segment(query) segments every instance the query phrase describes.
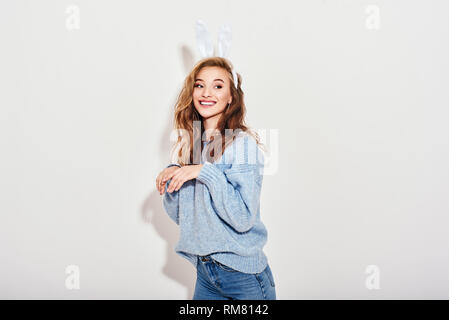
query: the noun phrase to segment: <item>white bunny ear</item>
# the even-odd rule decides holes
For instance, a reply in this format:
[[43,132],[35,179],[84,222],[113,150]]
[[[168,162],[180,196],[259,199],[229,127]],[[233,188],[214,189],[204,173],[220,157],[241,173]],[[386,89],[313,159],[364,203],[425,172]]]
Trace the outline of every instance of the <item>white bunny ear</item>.
[[230,24],[224,24],[220,27],[218,35],[218,56],[225,58],[229,58],[232,40],[232,33]]
[[196,33],[197,44],[201,57],[203,58],[213,56],[213,52],[214,50],[212,40],[209,32],[208,31],[206,24],[201,20],[197,20],[196,25],[196,29],[195,27]]

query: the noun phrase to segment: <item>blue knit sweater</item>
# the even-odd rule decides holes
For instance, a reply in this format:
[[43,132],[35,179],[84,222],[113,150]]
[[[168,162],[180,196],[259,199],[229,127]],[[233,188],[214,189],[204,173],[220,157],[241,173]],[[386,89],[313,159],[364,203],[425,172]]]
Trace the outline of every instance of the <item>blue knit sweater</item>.
[[[267,240],[267,231],[260,218],[260,197],[263,178],[264,160],[263,152],[258,147],[255,139],[247,133],[241,131],[235,139],[225,150],[222,156],[213,163],[206,160],[207,143],[205,140],[201,160],[203,166],[197,178],[186,181],[178,191],[166,192],[171,179],[166,183],[163,201],[164,207],[169,216],[180,228],[180,238],[174,250],[180,255],[188,260],[197,268],[197,255],[206,255],[211,254],[213,259],[236,270],[246,273],[258,273],[263,271],[268,264],[267,257],[262,250]],[[174,163],[167,166],[179,165]]]

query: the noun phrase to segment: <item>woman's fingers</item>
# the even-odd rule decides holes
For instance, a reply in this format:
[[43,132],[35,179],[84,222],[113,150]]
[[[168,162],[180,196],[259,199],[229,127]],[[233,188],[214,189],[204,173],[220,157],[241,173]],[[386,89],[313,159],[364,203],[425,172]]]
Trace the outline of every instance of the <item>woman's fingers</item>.
[[168,180],[167,177],[166,179],[164,175],[161,179],[159,187],[160,189],[160,194],[162,195],[165,191],[165,185]]
[[171,179],[170,183],[169,183],[167,188],[167,192],[172,192],[174,186],[177,182],[177,176],[173,176]]
[[189,174],[185,173],[183,175],[179,177],[179,181],[174,187],[174,191],[178,191],[187,180],[189,180],[188,175]]
[[161,179],[158,185],[158,190],[161,195],[163,194],[164,190],[162,179]]
[[179,182],[178,184],[175,188],[174,191],[177,191],[181,188],[185,181],[185,180],[184,178],[181,182],[180,180],[180,184]]
[[162,195],[165,191],[165,185],[168,180],[172,179],[173,175],[174,177],[174,172],[170,172],[166,174],[162,177],[161,182]]
[[161,187],[160,189],[161,183],[161,178],[162,178],[161,176],[162,172],[157,176],[156,181],[156,187],[160,194],[161,192]]
[[163,177],[161,182],[164,183],[168,181],[173,175],[172,172],[171,174],[167,174]]
[[178,177],[177,180],[175,179],[176,175],[176,173],[180,174],[181,172],[177,170],[181,168],[179,168],[170,167],[165,169],[157,176],[156,181],[156,187],[160,194],[161,196],[165,191],[165,186],[167,181],[171,179],[170,183],[167,189],[167,192],[169,189],[171,193],[174,189],[175,185],[178,185],[178,189],[183,183],[183,181],[180,181]]
[[166,170],[171,168],[172,167],[164,169],[157,177],[156,180],[156,187],[158,191],[160,194],[161,196],[165,191],[165,184],[170,178],[173,174],[175,170]]
[[178,190],[182,185],[184,182],[184,176],[181,174],[175,174],[170,182],[169,186],[167,190],[169,192],[173,192],[174,190]]

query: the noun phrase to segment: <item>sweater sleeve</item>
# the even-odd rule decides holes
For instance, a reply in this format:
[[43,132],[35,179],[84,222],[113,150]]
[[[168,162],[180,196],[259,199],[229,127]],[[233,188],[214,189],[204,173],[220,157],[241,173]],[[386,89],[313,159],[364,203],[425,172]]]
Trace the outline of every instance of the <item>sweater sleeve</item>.
[[[163,200],[163,205],[165,210],[171,219],[178,225],[179,225],[179,191],[180,190],[171,192],[171,193],[167,192],[168,186],[171,181],[171,179],[169,179],[166,183],[164,187],[165,189]],[[178,164],[170,164],[166,167],[177,166],[182,167]]]
[[224,172],[214,164],[206,161],[203,166],[197,178],[197,180],[205,184],[209,191],[212,199],[212,203],[218,215],[230,225],[238,232],[244,232],[248,231],[253,227],[256,220],[256,216],[260,203],[260,198],[263,176],[263,164],[242,164],[232,165],[231,168]]

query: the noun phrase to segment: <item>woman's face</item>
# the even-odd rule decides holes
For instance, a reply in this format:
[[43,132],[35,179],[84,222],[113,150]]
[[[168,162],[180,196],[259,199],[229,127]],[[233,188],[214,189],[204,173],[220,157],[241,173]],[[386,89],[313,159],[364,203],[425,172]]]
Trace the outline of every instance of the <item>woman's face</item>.
[[203,118],[206,119],[213,117],[222,113],[227,106],[232,100],[230,85],[230,81],[227,74],[227,71],[219,67],[205,67],[200,70],[194,82],[193,97],[194,105],[196,109]]

